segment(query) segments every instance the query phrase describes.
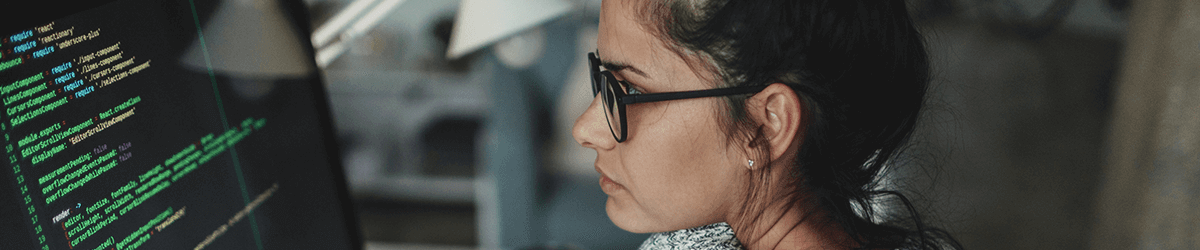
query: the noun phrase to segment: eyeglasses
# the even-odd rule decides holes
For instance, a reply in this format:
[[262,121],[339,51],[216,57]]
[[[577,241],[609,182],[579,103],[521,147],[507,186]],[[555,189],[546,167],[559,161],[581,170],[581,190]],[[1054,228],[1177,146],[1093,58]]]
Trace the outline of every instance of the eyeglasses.
[[703,90],[641,94],[630,95],[627,91],[627,83],[623,81],[618,81],[610,71],[598,69],[601,63],[593,52],[589,52],[588,57],[591,73],[593,96],[601,93],[606,113],[606,119],[611,132],[618,143],[627,141],[626,105],[631,104],[706,97],[756,93],[766,88],[766,86],[749,86],[722,88]]

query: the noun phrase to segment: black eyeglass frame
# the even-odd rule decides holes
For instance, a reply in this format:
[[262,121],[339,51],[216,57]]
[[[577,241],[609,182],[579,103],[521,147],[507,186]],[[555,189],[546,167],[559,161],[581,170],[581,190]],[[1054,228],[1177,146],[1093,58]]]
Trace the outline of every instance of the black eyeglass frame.
[[[605,117],[612,134],[618,143],[624,142],[627,138],[628,127],[626,121],[626,105],[631,104],[686,99],[756,93],[765,89],[767,85],[753,86],[745,86],[700,90],[630,95],[622,88],[619,92],[610,82],[627,86],[627,82],[617,80],[611,72],[599,69],[601,62],[594,52],[588,52],[588,58],[590,67],[593,93],[593,97],[602,92],[606,94],[602,99],[607,113]],[[616,105],[616,114],[619,119],[619,124],[621,128],[620,135],[613,129],[611,118],[615,110],[610,110],[613,106],[608,97],[609,92],[612,96],[612,100]]]

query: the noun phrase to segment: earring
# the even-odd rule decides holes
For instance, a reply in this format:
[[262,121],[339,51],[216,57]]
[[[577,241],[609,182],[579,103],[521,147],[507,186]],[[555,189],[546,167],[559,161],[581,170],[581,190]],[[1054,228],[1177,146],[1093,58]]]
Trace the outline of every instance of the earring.
[[748,163],[749,167],[753,167],[754,165],[754,161],[752,160],[748,160]]

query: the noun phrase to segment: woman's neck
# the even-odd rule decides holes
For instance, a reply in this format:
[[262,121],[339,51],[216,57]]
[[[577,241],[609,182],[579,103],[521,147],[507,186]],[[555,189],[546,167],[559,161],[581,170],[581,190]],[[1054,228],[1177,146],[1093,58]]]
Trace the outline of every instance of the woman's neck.
[[[728,220],[739,241],[750,250],[797,249],[845,249],[850,247],[853,241],[839,227],[830,224],[824,219],[825,213],[818,210],[813,206],[794,206],[787,201],[792,199],[775,199],[758,214],[747,213],[733,220]],[[754,216],[759,216],[755,220]]]

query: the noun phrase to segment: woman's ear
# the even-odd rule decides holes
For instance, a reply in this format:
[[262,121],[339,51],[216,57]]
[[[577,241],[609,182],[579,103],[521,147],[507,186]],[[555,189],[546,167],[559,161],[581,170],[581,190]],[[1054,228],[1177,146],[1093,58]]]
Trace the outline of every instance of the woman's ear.
[[[804,114],[803,104],[794,90],[782,83],[773,83],[766,88],[749,99],[746,106],[748,116],[758,123],[766,138],[756,139],[766,143],[770,153],[770,161],[774,162],[793,150],[798,150],[803,133],[804,126],[802,123]],[[746,144],[749,153],[759,149],[752,148],[750,143]]]

